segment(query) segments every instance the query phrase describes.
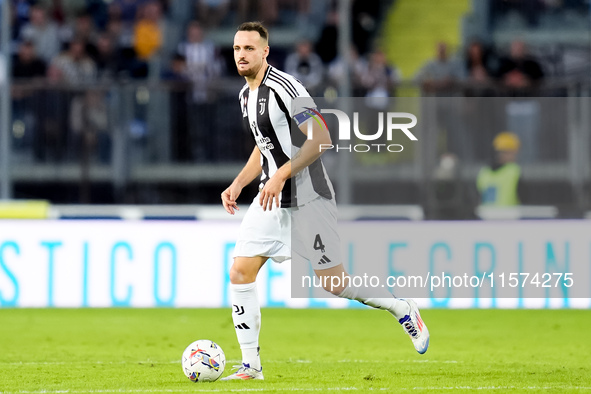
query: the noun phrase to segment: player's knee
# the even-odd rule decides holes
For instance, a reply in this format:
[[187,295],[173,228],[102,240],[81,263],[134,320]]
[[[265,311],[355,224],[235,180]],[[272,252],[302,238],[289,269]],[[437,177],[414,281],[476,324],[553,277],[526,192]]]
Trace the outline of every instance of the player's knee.
[[234,263],[230,270],[230,282],[233,284],[239,284],[252,283],[256,278],[256,274],[253,279],[252,274],[249,270],[242,266]]
[[243,270],[242,270],[234,264],[233,264],[230,270],[229,277],[230,275],[230,282],[233,284],[239,284],[244,283],[244,274]]
[[324,290],[336,296],[340,295],[344,289],[344,288],[340,283],[336,283],[336,281],[332,280],[332,277],[324,277],[322,281],[323,286]]

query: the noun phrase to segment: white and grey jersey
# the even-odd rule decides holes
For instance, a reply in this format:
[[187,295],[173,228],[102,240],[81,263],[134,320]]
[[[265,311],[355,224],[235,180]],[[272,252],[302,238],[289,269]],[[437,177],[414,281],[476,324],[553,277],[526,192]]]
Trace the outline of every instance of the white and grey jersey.
[[[292,76],[269,65],[260,86],[255,90],[251,91],[246,83],[241,91],[239,97],[244,122],[246,127],[250,130],[261,153],[262,174],[260,181],[260,188],[264,187],[269,178],[296,153],[305,140],[305,135],[298,129],[294,128],[293,138],[291,125],[292,119],[308,110],[306,102],[313,107],[315,106],[309,94],[302,84]],[[321,160],[317,159],[314,163],[298,173],[292,182],[287,181],[281,195],[281,207],[301,206],[319,196],[329,199],[333,199],[334,191]],[[299,116],[297,123],[301,123],[306,117]],[[309,98],[309,100],[297,100],[297,106],[294,100],[296,98]]]

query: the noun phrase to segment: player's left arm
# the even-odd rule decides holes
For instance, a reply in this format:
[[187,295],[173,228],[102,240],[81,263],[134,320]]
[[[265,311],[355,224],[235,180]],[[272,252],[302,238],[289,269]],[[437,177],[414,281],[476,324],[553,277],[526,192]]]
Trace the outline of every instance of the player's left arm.
[[301,123],[299,128],[307,137],[309,128],[308,124],[310,123],[312,130],[312,137],[307,139],[297,153],[291,159],[278,169],[274,175],[268,180],[260,194],[259,202],[264,210],[271,210],[274,200],[276,208],[280,206],[279,196],[287,180],[311,164],[319,158],[323,152],[321,145],[331,144],[331,140],[329,132],[327,128],[320,125],[309,118],[306,122]]

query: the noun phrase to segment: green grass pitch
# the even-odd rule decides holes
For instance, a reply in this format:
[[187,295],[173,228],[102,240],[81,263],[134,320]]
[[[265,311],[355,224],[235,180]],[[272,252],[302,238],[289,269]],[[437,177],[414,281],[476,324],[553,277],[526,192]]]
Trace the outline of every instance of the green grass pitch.
[[264,309],[261,336],[261,350],[265,381],[192,383],[183,375],[180,365],[180,355],[188,344],[197,339],[212,339],[223,347],[227,360],[225,377],[240,357],[229,309],[0,309],[0,393],[156,393],[225,392],[394,392],[408,391],[429,392],[479,391],[546,392],[591,391],[591,310],[424,310],[422,314],[431,332],[431,345],[426,355],[418,355],[407,337],[389,313],[367,309],[334,310]]

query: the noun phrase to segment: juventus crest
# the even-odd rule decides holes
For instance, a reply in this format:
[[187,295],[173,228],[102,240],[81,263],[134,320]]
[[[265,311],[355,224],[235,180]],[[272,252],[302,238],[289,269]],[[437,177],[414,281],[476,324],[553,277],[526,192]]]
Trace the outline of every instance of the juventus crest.
[[266,106],[266,103],[267,99],[265,98],[259,98],[259,114],[262,115],[264,114]]

